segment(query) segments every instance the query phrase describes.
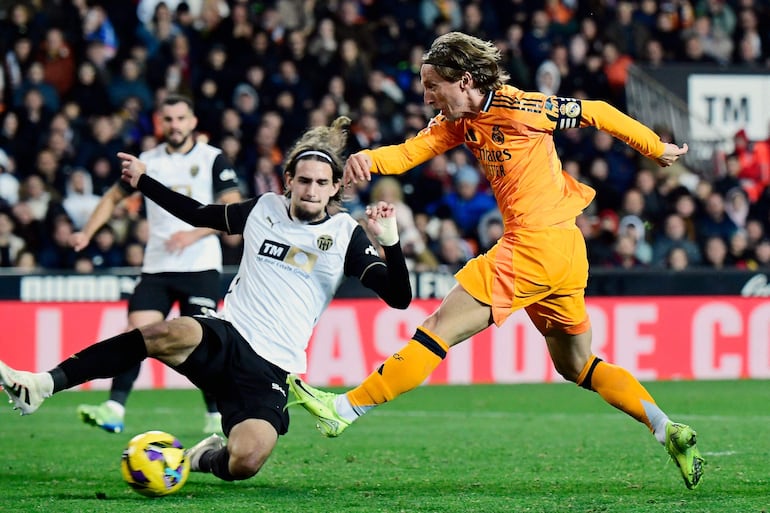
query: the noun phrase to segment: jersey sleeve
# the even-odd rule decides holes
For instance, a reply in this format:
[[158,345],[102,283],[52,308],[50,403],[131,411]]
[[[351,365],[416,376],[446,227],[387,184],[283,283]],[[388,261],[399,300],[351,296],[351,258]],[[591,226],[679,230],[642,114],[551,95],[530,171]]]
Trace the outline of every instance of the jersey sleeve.
[[601,100],[584,100],[554,96],[546,96],[541,93],[526,92],[517,99],[517,120],[533,128],[551,131],[591,126],[604,131],[625,142],[640,153],[654,160],[663,154],[665,147],[659,136],[643,124]]
[[371,156],[373,162],[371,172],[382,174],[401,174],[425,162],[431,158],[463,143],[463,130],[459,123],[449,121],[443,116],[437,116],[430,121],[427,127],[420,131],[415,137],[411,138],[400,144],[385,146],[372,150],[362,150]]
[[240,202],[224,205],[225,209],[225,214],[224,214],[226,225],[225,231],[230,234],[243,234],[247,219],[251,211],[257,203],[259,197]]
[[626,143],[640,153],[654,160],[661,156],[665,150],[665,145],[654,131],[638,121],[627,115],[603,101],[597,100],[582,100],[581,104],[582,120],[581,126],[590,125],[607,132]]
[[213,182],[213,188],[215,197],[219,197],[225,192],[239,188],[239,181],[234,166],[224,154],[221,153],[216,156],[212,166]]
[[372,290],[390,306],[395,308],[404,309],[408,306],[412,298],[411,286],[406,262],[399,242],[392,246],[383,246],[386,259],[380,258],[379,254],[361,226],[357,226],[354,230],[346,255],[344,271],[347,276],[353,276],[359,279],[363,285]]

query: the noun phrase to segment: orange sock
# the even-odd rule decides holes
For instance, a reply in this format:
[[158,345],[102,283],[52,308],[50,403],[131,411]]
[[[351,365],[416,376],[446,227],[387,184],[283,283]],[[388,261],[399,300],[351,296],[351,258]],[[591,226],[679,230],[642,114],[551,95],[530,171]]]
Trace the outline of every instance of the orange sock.
[[577,378],[577,384],[582,387],[596,392],[608,403],[648,426],[650,430],[654,430],[646,412],[644,402],[655,406],[655,401],[647,391],[636,378],[624,368],[605,362],[593,354]]
[[444,359],[449,348],[447,344],[437,336],[423,327],[419,327],[414,336],[405,346],[391,356],[374,372],[370,375],[358,386],[346,393],[347,397],[354,409],[359,408],[367,409],[391,400],[400,395],[420,385]]

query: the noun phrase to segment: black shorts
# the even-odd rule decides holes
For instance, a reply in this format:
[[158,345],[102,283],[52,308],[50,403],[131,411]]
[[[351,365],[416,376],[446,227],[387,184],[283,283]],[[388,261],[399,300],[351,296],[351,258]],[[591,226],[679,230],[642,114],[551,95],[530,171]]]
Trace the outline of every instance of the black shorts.
[[220,283],[220,273],[214,269],[206,271],[189,272],[142,273],[128,304],[128,312],[147,310],[159,311],[166,317],[175,301],[179,302],[181,316],[191,316],[201,314],[204,307],[216,310],[218,302]]
[[224,434],[228,435],[234,426],[247,419],[262,419],[274,426],[280,436],[288,432],[289,418],[286,406],[288,397],[287,372],[258,355],[230,323],[216,318],[196,316],[203,329],[203,337],[199,345],[182,365],[175,368],[203,390],[211,393],[216,397],[217,407],[221,414]]

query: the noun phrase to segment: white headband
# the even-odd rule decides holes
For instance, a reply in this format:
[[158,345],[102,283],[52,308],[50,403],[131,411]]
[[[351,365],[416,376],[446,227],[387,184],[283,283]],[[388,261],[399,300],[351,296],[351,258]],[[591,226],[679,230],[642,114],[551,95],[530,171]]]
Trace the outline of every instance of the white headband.
[[295,159],[296,162],[304,157],[314,155],[312,156],[317,156],[321,157],[326,160],[331,164],[333,164],[332,158],[327,154],[323,152],[315,150],[308,150],[299,154]]

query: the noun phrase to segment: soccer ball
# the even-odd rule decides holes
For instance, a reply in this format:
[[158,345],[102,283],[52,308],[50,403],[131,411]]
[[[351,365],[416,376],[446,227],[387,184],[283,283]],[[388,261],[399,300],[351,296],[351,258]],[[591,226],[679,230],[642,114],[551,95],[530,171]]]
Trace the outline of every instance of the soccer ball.
[[144,496],[155,497],[171,494],[181,489],[187,479],[190,469],[189,461],[179,440],[171,434],[160,431],[149,431],[132,437],[122,454],[121,463],[121,472],[124,480],[133,489]]

